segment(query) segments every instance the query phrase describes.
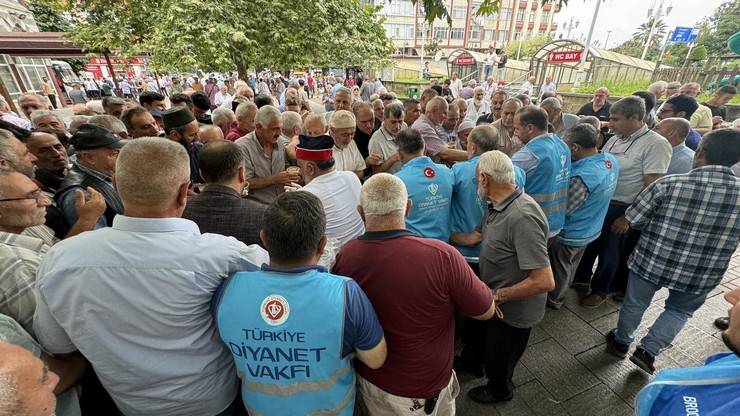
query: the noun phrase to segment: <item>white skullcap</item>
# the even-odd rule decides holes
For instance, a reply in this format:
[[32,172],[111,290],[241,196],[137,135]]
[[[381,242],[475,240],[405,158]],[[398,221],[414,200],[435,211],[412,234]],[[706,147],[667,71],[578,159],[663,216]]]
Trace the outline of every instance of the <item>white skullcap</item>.
[[356,121],[355,117],[353,113],[346,110],[338,110],[333,113],[329,123],[331,128],[343,128],[356,127]]

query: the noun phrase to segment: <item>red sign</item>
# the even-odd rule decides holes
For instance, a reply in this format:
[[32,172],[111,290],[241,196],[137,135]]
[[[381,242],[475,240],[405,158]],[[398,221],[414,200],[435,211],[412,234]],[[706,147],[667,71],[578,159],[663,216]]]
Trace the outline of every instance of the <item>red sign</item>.
[[583,49],[576,51],[557,51],[549,52],[547,60],[549,62],[579,62],[582,58]]
[[456,58],[456,61],[455,61],[457,65],[474,65],[476,62],[474,57],[472,56],[461,56]]
[[[143,65],[144,63],[143,59],[138,57],[132,58],[111,58],[111,63],[115,65]],[[89,60],[91,65],[107,65],[105,58],[93,58]]]

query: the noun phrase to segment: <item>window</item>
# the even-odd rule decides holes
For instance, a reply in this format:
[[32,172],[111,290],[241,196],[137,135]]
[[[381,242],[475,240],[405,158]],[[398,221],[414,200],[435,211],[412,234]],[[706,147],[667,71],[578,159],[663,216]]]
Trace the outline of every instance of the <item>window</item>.
[[500,11],[500,16],[499,20],[507,21],[511,18],[512,12],[512,8],[502,8]]
[[393,0],[393,1],[384,5],[383,10],[384,13],[389,16],[414,16],[414,7],[411,1],[407,0]]
[[464,28],[452,28],[451,33],[451,39],[460,40],[462,40],[464,36]]
[[517,10],[516,19],[518,21],[523,21],[524,19],[524,10],[519,10],[518,12]]
[[21,77],[23,83],[29,91],[40,91],[41,87],[42,77],[48,77],[45,64],[43,59],[35,58],[21,58],[15,57],[14,61]]
[[416,38],[421,39],[422,37],[423,36],[425,39],[429,39],[431,36],[431,28],[429,27],[426,28],[426,33],[422,34],[422,30],[420,25],[418,28],[417,26],[416,37]]
[[543,12],[541,16],[541,21],[544,22],[548,22],[549,20],[550,15],[549,12]]
[[14,77],[6,59],[6,55],[0,55],[0,76],[5,84],[12,98],[16,98],[21,94],[20,88],[17,83]]
[[386,33],[389,38],[400,39],[413,39],[413,24],[391,24],[387,23],[383,25],[385,26]]
[[455,19],[465,19],[467,15],[467,6],[454,6],[453,9],[452,17]]
[[447,27],[436,27],[434,30],[434,38],[438,39],[439,40],[446,40],[448,35],[448,31]]
[[484,39],[485,41],[489,41],[493,40],[493,38],[494,30],[484,30]]
[[544,35],[546,31],[544,29],[540,29],[538,32],[538,35],[542,36],[543,35]]
[[529,18],[529,22],[532,23],[535,21],[535,13],[530,13]]
[[479,26],[472,26],[469,31],[469,39],[476,41],[480,39],[480,31]]
[[498,43],[503,45],[506,40],[508,32],[504,30],[500,30],[499,32],[498,30]]

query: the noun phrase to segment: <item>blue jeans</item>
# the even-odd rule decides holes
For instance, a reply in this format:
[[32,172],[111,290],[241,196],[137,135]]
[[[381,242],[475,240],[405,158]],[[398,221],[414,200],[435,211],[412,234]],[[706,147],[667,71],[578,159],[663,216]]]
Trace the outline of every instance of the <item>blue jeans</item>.
[[[656,320],[648,331],[647,335],[640,340],[640,346],[654,357],[670,345],[689,319],[698,308],[702,306],[709,291],[699,294],[691,294],[670,289],[669,295],[665,302],[665,309]],[[656,291],[663,287],[653,283],[630,271],[627,287],[627,291],[620,311],[615,337],[618,342],[629,345],[634,341],[634,334],[640,324],[645,311],[649,306]]]
[[488,76],[490,76],[492,73],[492,66],[490,65],[484,65],[484,74],[483,81],[487,80]]

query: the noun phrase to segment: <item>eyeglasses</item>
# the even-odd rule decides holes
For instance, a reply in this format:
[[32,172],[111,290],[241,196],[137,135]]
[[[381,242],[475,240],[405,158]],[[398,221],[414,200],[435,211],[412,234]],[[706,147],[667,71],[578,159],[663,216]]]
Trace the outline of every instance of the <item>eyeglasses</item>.
[[0,199],[0,202],[14,201],[25,200],[33,199],[38,203],[40,199],[43,194],[41,190],[42,189],[37,188],[37,189],[29,194],[30,196],[15,198]]

